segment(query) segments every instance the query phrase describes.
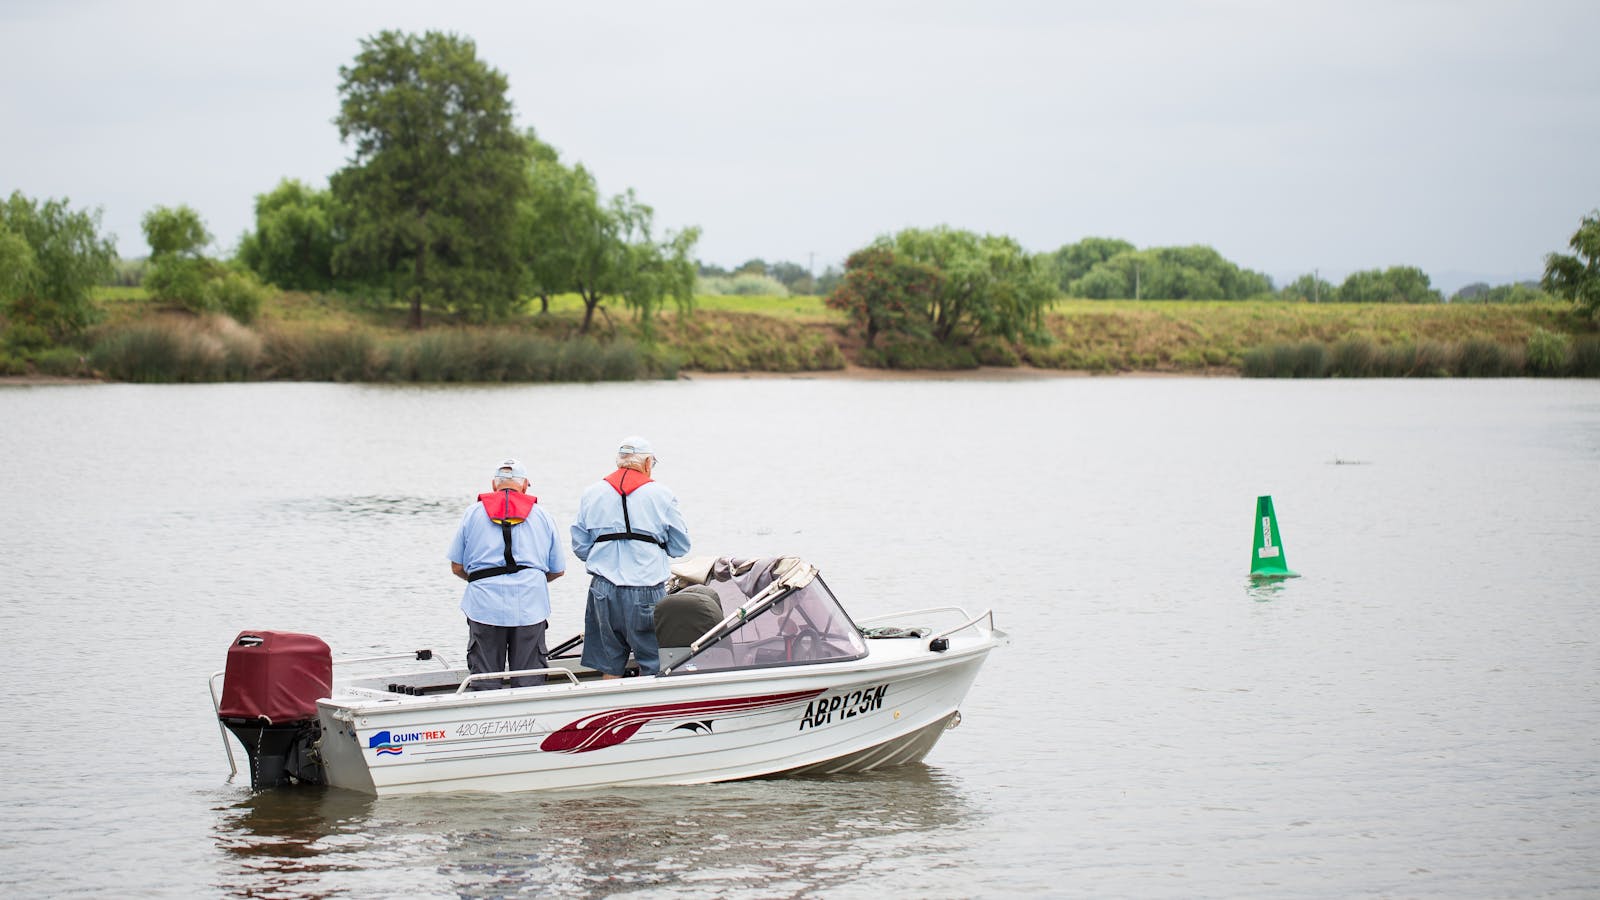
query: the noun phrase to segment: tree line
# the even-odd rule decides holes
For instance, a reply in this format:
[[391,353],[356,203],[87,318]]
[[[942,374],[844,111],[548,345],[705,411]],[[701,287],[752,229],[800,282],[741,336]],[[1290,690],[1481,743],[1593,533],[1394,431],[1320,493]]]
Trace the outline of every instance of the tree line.
[[[452,34],[385,31],[363,41],[353,64],[340,68],[338,128],[352,155],[322,190],[289,178],[255,198],[255,223],[229,261],[206,257],[212,238],[200,216],[188,206],[156,207],[141,222],[151,253],[143,280],[152,297],[249,321],[273,289],[344,293],[404,304],[411,326],[421,327],[426,312],[477,322],[503,321],[537,297],[544,312],[556,294],[581,297],[583,333],[613,298],[631,310],[647,335],[656,312],[669,305],[691,310],[696,291],[819,294],[845,314],[867,349],[888,364],[916,364],[916,352],[988,354],[1001,342],[1043,340],[1043,311],[1055,298],[1239,300],[1269,298],[1319,302],[1430,303],[1444,300],[1422,270],[1404,265],[1353,273],[1336,286],[1310,273],[1277,290],[1268,276],[1239,266],[1206,245],[1138,248],[1123,239],[1090,237],[1045,253],[1028,253],[1013,238],[939,226],[880,236],[819,277],[798,264],[754,259],[731,271],[693,261],[699,229],[659,232],[651,209],[630,190],[606,198],[584,164],[566,161],[532,129],[517,129],[505,76],[478,58],[474,42]],[[98,212],[72,210],[66,200],[33,201],[16,191],[0,205],[0,301],[8,346],[25,348],[70,339],[96,321],[91,288],[114,277],[119,258],[100,230]],[[1593,316],[1600,304],[1600,214],[1590,214],[1571,239],[1572,255],[1551,253],[1540,285],[1470,286],[1452,299],[1473,302],[1523,302],[1549,291]]]
[[760,258],[753,258],[731,269],[701,262],[698,267],[696,291],[703,294],[782,297],[791,295],[820,296],[829,294],[841,281],[842,273],[831,265],[818,277],[808,268],[789,261],[768,262]]

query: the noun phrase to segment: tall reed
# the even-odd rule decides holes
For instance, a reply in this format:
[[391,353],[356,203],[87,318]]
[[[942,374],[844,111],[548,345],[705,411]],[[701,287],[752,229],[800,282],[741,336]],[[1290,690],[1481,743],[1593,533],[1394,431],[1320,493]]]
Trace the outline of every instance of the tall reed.
[[531,382],[632,380],[653,374],[658,368],[652,358],[633,342],[619,339],[603,342],[587,337],[558,340],[535,334],[507,331],[477,331],[455,330],[402,336],[390,340],[377,352],[374,376],[377,380],[420,382]]
[[292,331],[268,330],[265,339],[266,368],[264,378],[298,381],[327,381],[344,382],[368,380],[373,372],[375,341],[368,332],[353,330],[308,330]]
[[1529,353],[1522,347],[1481,339],[1471,339],[1458,343],[1430,341],[1381,346],[1369,341],[1352,339],[1338,342],[1330,349],[1316,343],[1283,344],[1254,348],[1243,355],[1242,374],[1246,377],[1463,377],[1485,378],[1521,376],[1529,372]]
[[137,323],[110,330],[96,337],[88,358],[93,368],[108,377],[123,381],[153,383],[243,380],[255,376],[263,355],[263,344],[259,337],[226,317],[217,316],[194,320],[164,319]]

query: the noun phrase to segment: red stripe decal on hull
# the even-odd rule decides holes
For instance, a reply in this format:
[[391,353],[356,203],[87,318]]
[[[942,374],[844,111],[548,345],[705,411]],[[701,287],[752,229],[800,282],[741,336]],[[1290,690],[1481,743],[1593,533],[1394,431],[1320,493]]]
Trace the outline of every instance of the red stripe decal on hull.
[[607,711],[576,720],[550,734],[541,744],[541,749],[548,752],[582,753],[614,746],[627,741],[644,725],[654,721],[687,720],[704,718],[709,714],[751,711],[809,700],[823,693],[822,689],[772,695],[660,705]]

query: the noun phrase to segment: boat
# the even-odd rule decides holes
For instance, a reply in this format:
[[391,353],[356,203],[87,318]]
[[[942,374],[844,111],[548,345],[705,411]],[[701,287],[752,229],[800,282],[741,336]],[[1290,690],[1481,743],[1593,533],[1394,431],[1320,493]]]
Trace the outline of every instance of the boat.
[[[1009,640],[988,609],[974,615],[955,605],[913,610],[854,621],[811,564],[793,556],[758,559],[704,559],[677,565],[655,622],[662,644],[659,674],[607,679],[580,663],[581,635],[552,649],[545,669],[472,675],[430,650],[335,660],[325,642],[312,635],[274,631],[242,631],[229,647],[226,668],[210,676],[211,695],[233,774],[238,775],[229,733],[245,748],[253,791],[302,784],[329,786],[381,796],[448,791],[535,791],[627,785],[687,785],[753,778],[867,772],[921,761],[945,731],[960,724],[960,707],[991,649]],[[513,677],[544,683],[511,687]]]

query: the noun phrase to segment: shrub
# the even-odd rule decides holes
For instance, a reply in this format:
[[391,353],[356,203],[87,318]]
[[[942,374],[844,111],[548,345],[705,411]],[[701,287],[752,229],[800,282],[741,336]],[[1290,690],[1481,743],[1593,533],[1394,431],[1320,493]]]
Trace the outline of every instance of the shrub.
[[0,307],[11,324],[26,323],[39,326],[56,341],[78,335],[101,317],[92,297],[93,287],[111,277],[116,256],[112,240],[100,236],[100,213],[70,211],[65,200],[34,201],[15,190],[8,198],[0,199]]
[[207,289],[212,272],[213,262],[202,258],[173,256],[166,256],[153,260],[145,277],[144,283],[152,298],[164,302],[177,304],[193,312],[203,312],[216,309]]
[[973,350],[980,365],[1007,367],[1015,367],[1021,363],[1021,358],[1013,346],[1006,342],[996,339],[981,339],[974,344]]
[[69,347],[53,347],[33,354],[32,361],[36,369],[43,374],[59,376],[81,376],[90,374],[87,360],[80,350]]
[[253,273],[230,270],[224,270],[204,283],[203,290],[205,298],[202,305],[208,309],[219,310],[241,323],[249,324],[256,318],[263,304],[272,291]]
[[977,357],[969,347],[953,347],[930,341],[901,340],[888,342],[877,348],[863,350],[861,358],[865,365],[893,369],[957,370],[978,368],[979,363]]
[[14,357],[3,351],[0,351],[0,376],[11,375],[22,375],[27,373],[27,365],[21,360]]
[[[673,348],[658,345],[645,353],[643,359],[646,371],[653,377],[670,380],[677,378],[680,369],[684,364],[685,358],[682,352]],[[844,366],[841,358],[840,367]]]
[[11,353],[19,355],[28,355],[48,347],[52,343],[49,335],[45,329],[35,324],[23,322],[14,322],[5,330],[4,347]]
[[1527,367],[1531,373],[1543,375],[1561,375],[1567,372],[1571,340],[1567,334],[1549,331],[1537,326],[1527,340],[1526,351]]

